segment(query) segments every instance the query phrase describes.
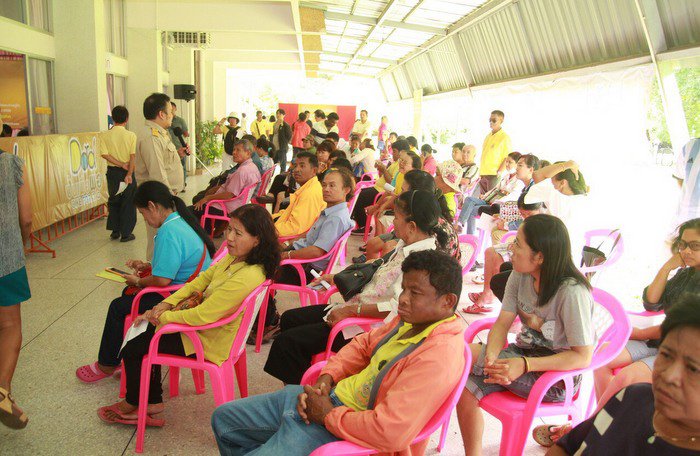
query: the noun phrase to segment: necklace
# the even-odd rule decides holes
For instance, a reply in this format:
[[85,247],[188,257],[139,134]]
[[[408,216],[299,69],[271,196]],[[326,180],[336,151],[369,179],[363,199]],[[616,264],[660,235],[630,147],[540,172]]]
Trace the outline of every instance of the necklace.
[[658,414],[658,412],[655,412],[653,418],[652,423],[654,430],[654,434],[647,439],[648,444],[653,444],[658,437],[670,442],[682,444],[685,448],[689,446],[695,448],[700,447],[700,436],[677,437],[673,437],[663,433],[657,430],[656,422]]

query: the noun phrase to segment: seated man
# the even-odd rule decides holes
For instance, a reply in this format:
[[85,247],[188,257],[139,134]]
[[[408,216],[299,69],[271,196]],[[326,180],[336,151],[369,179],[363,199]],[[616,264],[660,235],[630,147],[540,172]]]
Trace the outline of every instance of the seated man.
[[[254,153],[254,146],[249,140],[241,140],[234,146],[233,159],[238,165],[235,172],[229,174],[224,184],[211,189],[209,193],[193,203],[195,204],[189,207],[199,221],[204,213],[207,202],[214,200],[228,200],[234,198],[239,195],[244,188],[261,181],[261,175],[257,167],[253,162],[251,158]],[[228,201],[224,203],[228,215],[236,209],[247,202],[242,200]],[[216,207],[210,207],[209,213],[216,215],[224,215],[220,209]]]
[[462,286],[461,268],[457,261],[443,253],[428,250],[411,253],[402,264],[403,277],[398,309],[399,316],[386,325],[358,336],[329,360],[314,386],[290,385],[279,391],[238,400],[220,406],[212,415],[212,426],[221,454],[267,454],[306,455],[326,443],[344,440],[386,452],[408,451],[412,454],[423,454],[429,439],[414,445],[410,444],[455,387],[464,371],[464,322],[454,314]]
[[290,203],[288,207],[273,215],[279,236],[292,236],[304,233],[309,229],[326,205],[323,200],[322,187],[316,175],[318,168],[318,160],[316,156],[307,152],[298,153],[292,176],[300,188],[290,196]]

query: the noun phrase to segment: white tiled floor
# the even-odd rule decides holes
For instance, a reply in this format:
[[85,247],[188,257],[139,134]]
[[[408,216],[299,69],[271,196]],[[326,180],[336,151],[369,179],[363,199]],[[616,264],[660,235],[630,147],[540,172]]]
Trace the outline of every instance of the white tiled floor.
[[[107,379],[92,385],[81,384],[73,374],[77,367],[95,360],[106,311],[110,302],[121,290],[121,285],[94,277],[105,266],[117,266],[132,258],[142,258],[145,253],[145,228],[141,217],[135,231],[136,241],[125,244],[109,240],[104,220],[97,221],[52,243],[57,252],[56,258],[41,254],[29,254],[27,264],[33,298],[22,305],[24,338],[23,346],[13,384],[14,396],[30,417],[28,428],[16,432],[0,426],[0,455],[118,455],[134,453],[135,428],[121,425],[109,426],[100,421],[96,413],[97,408],[117,401],[118,383],[115,379]],[[191,376],[184,372],[180,397],[168,401],[164,417],[168,425],[161,429],[149,428],[146,434],[145,451],[149,454],[187,455],[216,454],[216,446],[208,423],[214,404],[210,391],[200,396],[194,394]],[[248,349],[249,390],[252,395],[277,390],[282,385],[262,371],[269,344],[258,354]],[[487,455],[497,455],[501,428],[496,420],[487,416],[483,451]],[[463,453],[456,417],[452,416],[447,443],[442,455],[459,455]],[[186,201],[207,181],[206,176],[190,177]],[[279,301],[280,311],[297,306],[292,295],[281,295]],[[525,455],[544,454],[544,450],[528,439]],[[356,255],[361,238],[351,237],[349,257]],[[466,279],[462,305],[466,303],[466,292],[478,288]],[[437,437],[433,436],[428,454],[436,454]]]

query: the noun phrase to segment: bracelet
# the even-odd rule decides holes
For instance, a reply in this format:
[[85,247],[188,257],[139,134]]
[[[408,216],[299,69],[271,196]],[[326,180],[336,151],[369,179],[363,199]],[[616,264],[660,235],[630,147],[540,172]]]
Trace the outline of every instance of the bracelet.
[[287,251],[287,259],[289,260],[293,259],[291,257],[291,251]]
[[358,317],[360,316],[362,304],[360,303],[359,302],[356,309],[356,313]]
[[529,363],[526,357],[523,356],[522,358],[525,364],[525,373],[526,373],[530,372],[530,368]]

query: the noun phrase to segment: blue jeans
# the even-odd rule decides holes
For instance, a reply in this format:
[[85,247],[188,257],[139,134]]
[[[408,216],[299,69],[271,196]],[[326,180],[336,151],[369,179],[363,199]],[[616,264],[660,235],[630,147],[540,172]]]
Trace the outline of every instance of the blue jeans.
[[[297,397],[304,390],[300,385],[289,385],[281,390],[271,393],[236,400],[225,404],[217,408],[212,415],[212,426],[220,453],[225,456],[252,455],[261,456],[265,455],[306,456],[322,445],[339,440],[324,427],[314,423],[307,426],[296,411]],[[335,406],[343,405],[332,392],[331,399]]]
[[466,220],[467,232],[469,234],[475,234],[475,219],[478,214],[478,208],[482,206],[489,205],[484,200],[471,196],[466,198],[465,199],[459,217],[459,223],[464,226]]

